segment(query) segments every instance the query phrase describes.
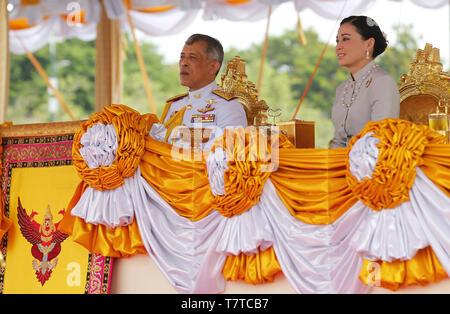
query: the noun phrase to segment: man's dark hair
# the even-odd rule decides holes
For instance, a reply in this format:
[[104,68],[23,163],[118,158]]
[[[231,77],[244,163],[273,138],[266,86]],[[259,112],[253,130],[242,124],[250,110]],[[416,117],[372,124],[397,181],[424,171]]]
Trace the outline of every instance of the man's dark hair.
[[[220,42],[216,39],[207,35],[201,34],[193,34],[186,40],[185,44],[190,45],[198,41],[202,41],[206,42],[207,46],[206,50],[206,54],[209,60],[218,61],[220,65],[219,70],[222,64],[224,56],[224,53],[223,48]],[[217,75],[219,71],[216,74]]]

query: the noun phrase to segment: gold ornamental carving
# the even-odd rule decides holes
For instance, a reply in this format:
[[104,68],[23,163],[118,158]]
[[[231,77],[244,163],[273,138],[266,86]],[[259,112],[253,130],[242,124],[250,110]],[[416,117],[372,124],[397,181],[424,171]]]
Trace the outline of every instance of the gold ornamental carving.
[[450,75],[443,71],[443,67],[440,61],[439,49],[432,46],[431,44],[427,43],[424,49],[418,49],[415,58],[411,64],[408,73],[402,75],[400,79],[401,83],[399,86],[401,110],[399,118],[412,121],[419,124],[427,124],[428,120],[428,114],[433,111],[438,107],[440,112],[444,112],[450,105]]
[[221,94],[229,98],[236,97],[244,106],[247,115],[248,125],[267,125],[267,111],[269,107],[264,100],[258,100],[258,92],[256,89],[255,84],[248,80],[245,70],[245,60],[239,59],[241,57],[237,56],[228,63],[225,73],[221,76],[221,83],[219,86]]

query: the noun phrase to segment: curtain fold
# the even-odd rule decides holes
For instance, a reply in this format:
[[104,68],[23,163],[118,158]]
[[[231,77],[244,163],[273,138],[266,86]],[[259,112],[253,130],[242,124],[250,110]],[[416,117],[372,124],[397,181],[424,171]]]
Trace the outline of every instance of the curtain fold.
[[450,155],[450,144],[433,144],[427,146],[422,157],[424,161],[424,163],[421,167],[422,170],[430,180],[450,197],[450,159],[448,158]]
[[[364,14],[376,0],[340,0],[336,1],[322,0],[260,0],[238,1],[176,0],[152,1],[147,0],[132,1],[98,0],[80,0],[76,1],[66,0],[57,1],[51,0],[42,0],[33,5],[14,0],[9,0],[14,6],[10,16],[10,28],[21,30],[21,38],[29,38],[26,45],[32,53],[48,43],[49,33],[65,39],[75,37],[88,41],[94,40],[97,35],[97,25],[106,10],[106,17],[112,20],[117,21],[126,29],[126,9],[130,8],[130,15],[136,28],[145,33],[152,36],[164,36],[178,33],[193,23],[200,13],[204,20],[226,19],[232,21],[255,21],[266,19],[268,7],[273,5],[273,11],[280,5],[287,5],[287,1],[293,3],[297,12],[309,9],[321,17],[335,20],[349,15]],[[449,4],[447,0],[410,0],[413,4],[426,9],[439,9]],[[66,19],[76,17],[78,8],[82,10],[83,22],[81,27],[73,27],[66,23]],[[24,53],[16,42],[11,40],[10,50],[14,53]],[[57,23],[50,26],[49,20],[55,20],[60,19],[62,23]],[[401,0],[390,0],[399,2]]]
[[259,249],[257,253],[249,255],[242,253],[236,256],[234,255],[228,256],[222,271],[224,278],[229,281],[235,281],[242,280],[250,284],[261,284],[273,282],[275,275],[282,271],[272,246],[271,247],[263,251]]
[[80,244],[92,253],[97,253],[103,256],[118,257],[127,257],[138,254],[146,254],[147,252],[142,241],[137,223],[135,220],[129,225],[121,227],[113,228],[103,225],[87,223],[81,218],[71,215],[71,212],[80,199],[85,190],[88,188],[88,184],[81,182],[77,188],[67,208],[66,213],[59,226],[58,229],[67,234],[71,235],[74,241]]
[[[238,128],[216,140],[210,152],[205,152],[197,162],[189,154],[185,160],[174,158],[181,148],[143,135],[153,126],[161,127],[155,115],[139,115],[124,105],[104,108],[104,113],[93,115],[85,126],[101,122],[100,116],[106,115],[114,127],[117,135],[117,147],[126,147],[127,154],[140,151],[128,172],[135,171],[132,175],[127,175],[119,187],[105,185],[104,190],[87,185],[91,176],[79,171],[83,180],[75,193],[60,228],[89,250],[111,256],[125,256],[148,252],[177,291],[184,293],[223,292],[225,280],[241,280],[254,284],[270,282],[280,268],[297,293],[363,293],[370,288],[370,279],[360,281],[361,276],[373,275],[368,261],[380,261],[383,286],[391,289],[411,284],[437,281],[445,277],[450,268],[449,214],[448,179],[450,173],[449,144],[442,144],[444,137],[424,126],[418,126],[405,120],[391,119],[368,123],[362,132],[352,139],[348,148],[329,149],[297,149],[287,144],[285,137],[279,137],[277,157],[271,156],[270,161],[278,160],[276,170],[267,174],[259,171],[263,161],[268,162],[265,154],[257,153],[250,143],[255,144],[256,134]],[[75,137],[74,151],[82,149],[79,142],[84,132],[92,141],[84,141],[85,149],[96,143],[104,135],[104,127],[89,129],[81,128]],[[256,201],[233,213],[219,211],[222,196],[238,201],[251,195]],[[408,197],[394,198],[403,194],[394,183],[403,178],[408,182]],[[120,136],[121,130],[135,130],[143,142],[139,147],[135,145],[134,136]],[[98,167],[98,175],[108,182],[107,165]],[[375,191],[382,202],[373,203],[366,201]],[[233,139],[233,145],[227,145],[225,139]],[[229,178],[239,178],[234,186]],[[122,154],[119,148],[115,154],[119,159]],[[84,169],[77,160],[75,167]]]
[[346,182],[346,160],[348,153],[347,148],[329,150],[327,149],[280,149],[279,166],[277,171],[272,173],[270,178],[275,186],[280,197],[293,216],[304,222],[312,224],[329,224],[333,222],[349,209],[357,200],[352,194]]
[[437,282],[448,277],[447,274],[430,246],[428,246],[418,251],[412,259],[404,261],[397,260],[393,262],[381,261],[375,261],[365,260],[361,269],[360,278],[366,285],[378,286],[395,291],[402,287],[413,285],[419,285],[423,286],[433,282]]

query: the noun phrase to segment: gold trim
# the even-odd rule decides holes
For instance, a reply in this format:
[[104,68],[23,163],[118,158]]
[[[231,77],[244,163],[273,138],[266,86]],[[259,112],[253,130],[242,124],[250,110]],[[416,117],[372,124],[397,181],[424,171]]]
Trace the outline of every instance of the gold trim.
[[180,94],[172,97],[166,100],[166,102],[174,101],[182,98],[188,96],[188,93],[182,93],[184,94]]
[[0,1],[0,64],[0,123],[5,122],[6,118],[6,114],[8,106],[10,71],[9,43],[9,27],[8,14],[7,7],[8,1]]
[[443,67],[440,61],[439,50],[438,48],[433,48],[431,44],[427,43],[424,50],[418,49],[414,60],[411,64],[410,68],[407,74],[403,74],[400,79],[401,83],[399,87],[400,97],[400,102],[403,102],[407,98],[416,95],[421,95],[423,94],[432,96],[441,102],[441,106],[450,106],[450,75],[443,71]]
[[213,90],[213,93],[218,96],[223,98],[228,101],[232,99],[234,99],[238,97],[236,96],[231,93],[226,92],[222,90]]
[[[228,62],[225,73],[221,78],[221,83],[219,87],[221,94],[227,97],[236,97],[244,107],[247,117],[248,125],[266,125],[267,117],[266,113],[269,107],[264,100],[258,100],[258,92],[255,87],[255,84],[248,80],[245,71],[245,61],[236,56],[232,61]],[[217,89],[215,93],[216,95],[219,91]]]
[[30,124],[14,125],[0,126],[0,137],[4,138],[7,137],[37,136],[53,135],[72,134],[76,133],[82,123],[87,120],[78,120],[80,121],[60,122],[46,123]]

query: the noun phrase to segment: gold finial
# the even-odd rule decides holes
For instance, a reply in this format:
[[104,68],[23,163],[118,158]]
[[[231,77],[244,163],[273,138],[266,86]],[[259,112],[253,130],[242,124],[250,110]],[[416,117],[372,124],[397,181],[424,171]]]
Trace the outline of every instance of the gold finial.
[[53,220],[53,218],[50,208],[50,207],[48,204],[46,211],[46,213],[44,215],[44,219],[48,219]]
[[244,105],[249,125],[254,125],[255,119],[258,115],[257,123],[261,123],[267,119],[266,112],[269,108],[265,102],[258,100],[258,92],[255,87],[255,84],[248,80],[245,70],[245,60],[242,60],[239,56],[235,56],[235,58],[228,62],[225,72],[221,78],[220,90],[227,95],[237,97],[241,102]]

